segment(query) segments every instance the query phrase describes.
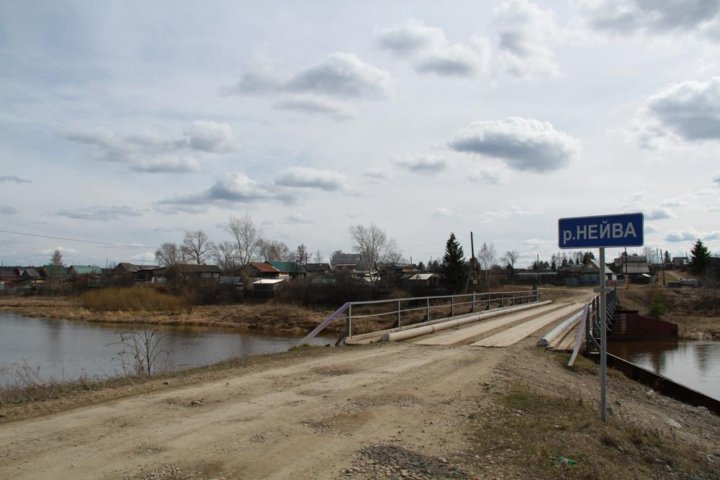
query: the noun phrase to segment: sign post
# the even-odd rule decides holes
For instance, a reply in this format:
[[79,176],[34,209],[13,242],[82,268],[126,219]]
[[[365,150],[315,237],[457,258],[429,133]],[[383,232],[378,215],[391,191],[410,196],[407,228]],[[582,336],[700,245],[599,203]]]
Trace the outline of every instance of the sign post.
[[566,218],[560,219],[558,223],[559,245],[560,249],[581,248],[599,248],[600,271],[599,276],[599,287],[594,290],[600,293],[599,309],[600,315],[600,413],[603,421],[607,421],[607,317],[606,302],[607,291],[605,270],[606,266],[605,247],[617,247],[642,246],[644,242],[644,219],[642,213]]

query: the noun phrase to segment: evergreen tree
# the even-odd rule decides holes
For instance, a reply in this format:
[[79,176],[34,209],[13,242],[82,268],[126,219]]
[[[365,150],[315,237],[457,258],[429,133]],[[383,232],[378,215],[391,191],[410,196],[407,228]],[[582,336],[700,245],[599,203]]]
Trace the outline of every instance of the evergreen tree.
[[446,283],[453,293],[457,292],[463,287],[467,273],[465,263],[464,253],[462,247],[456,239],[454,233],[452,233],[446,243],[446,249],[443,257],[442,270],[445,276]]
[[664,263],[667,264],[671,264],[672,262],[671,256],[669,252],[670,251],[665,250],[664,255]]
[[709,263],[710,256],[710,252],[700,239],[698,239],[691,251],[690,272],[696,275],[703,275],[705,272]]

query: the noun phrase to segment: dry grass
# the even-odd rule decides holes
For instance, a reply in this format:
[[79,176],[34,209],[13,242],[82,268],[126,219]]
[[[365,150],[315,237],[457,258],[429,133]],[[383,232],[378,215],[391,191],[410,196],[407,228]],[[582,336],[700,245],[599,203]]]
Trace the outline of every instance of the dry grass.
[[145,311],[178,313],[182,310],[183,302],[178,298],[168,294],[161,293],[152,288],[141,286],[132,286],[134,287],[120,288],[111,287],[93,291],[89,291],[82,294],[77,298],[77,303],[82,307],[92,311]]

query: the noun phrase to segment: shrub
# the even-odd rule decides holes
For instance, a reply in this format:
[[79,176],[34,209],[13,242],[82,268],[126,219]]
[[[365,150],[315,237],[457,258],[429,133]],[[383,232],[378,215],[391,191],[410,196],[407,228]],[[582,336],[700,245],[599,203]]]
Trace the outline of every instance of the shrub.
[[665,296],[660,292],[654,292],[651,297],[649,309],[649,315],[653,317],[660,318],[666,313],[666,305]]
[[125,288],[110,287],[95,291],[85,292],[78,297],[78,303],[89,310],[100,311],[156,311],[178,313],[182,310],[183,306],[181,299],[166,293],[162,293],[151,287],[141,286],[134,286]]

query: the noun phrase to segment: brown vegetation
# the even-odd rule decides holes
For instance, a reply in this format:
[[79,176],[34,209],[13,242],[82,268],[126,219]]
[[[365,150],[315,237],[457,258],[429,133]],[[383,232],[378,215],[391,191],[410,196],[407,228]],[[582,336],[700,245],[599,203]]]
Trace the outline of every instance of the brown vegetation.
[[697,288],[666,288],[659,285],[631,285],[630,288],[618,288],[621,305],[625,308],[638,310],[643,314],[660,317],[664,320],[678,324],[680,338],[691,339],[720,339],[720,295],[717,290]]
[[139,286],[131,287],[109,287],[85,292],[78,296],[75,300],[80,307],[93,311],[136,311],[178,313],[182,310],[182,301],[177,297],[161,292],[151,287]]

